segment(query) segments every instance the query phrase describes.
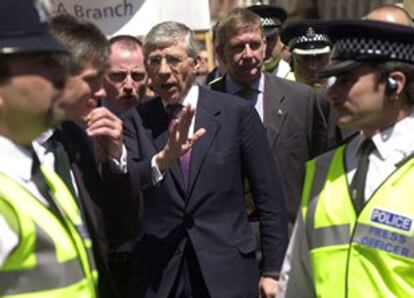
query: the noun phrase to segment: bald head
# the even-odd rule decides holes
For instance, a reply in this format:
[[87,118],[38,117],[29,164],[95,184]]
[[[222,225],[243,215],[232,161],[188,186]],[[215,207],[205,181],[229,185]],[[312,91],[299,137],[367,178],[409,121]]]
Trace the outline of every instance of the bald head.
[[411,27],[414,27],[414,24],[410,16],[407,11],[400,7],[392,4],[388,4],[379,7],[371,11],[365,18],[365,19],[381,21],[388,22]]

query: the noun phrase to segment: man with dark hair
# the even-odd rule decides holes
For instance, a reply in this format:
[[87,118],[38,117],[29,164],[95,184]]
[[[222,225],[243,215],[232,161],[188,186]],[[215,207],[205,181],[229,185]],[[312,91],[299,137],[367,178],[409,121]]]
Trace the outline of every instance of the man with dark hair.
[[308,162],[301,209],[283,268],[280,297],[412,297],[414,293],[411,273],[414,267],[412,262],[414,246],[412,241],[414,212],[412,208],[412,183],[414,175],[413,143],[414,115],[414,31],[407,26],[365,19],[336,21],[329,24],[328,34],[335,44],[331,63],[319,72],[322,77],[336,76],[336,81],[327,91],[327,97],[336,109],[339,126],[361,131],[358,135],[348,142]]
[[13,0],[0,2],[0,68],[2,72],[0,82],[0,253],[0,297],[96,297],[97,274],[91,253],[91,245],[89,237],[84,233],[86,223],[79,215],[79,208],[62,180],[49,168],[39,164],[39,160],[31,148],[32,141],[43,131],[49,128],[56,120],[54,111],[65,82],[66,69],[57,61],[63,54],[67,54],[66,48],[47,33],[48,16],[42,1]]
[[[222,79],[211,84],[211,89],[233,94],[247,100],[258,112],[267,131],[267,137],[273,151],[273,156],[279,166],[283,184],[286,194],[286,202],[290,226],[293,226],[300,202],[306,161],[324,150],[326,139],[326,123],[315,93],[306,85],[281,79],[262,71],[266,44],[260,18],[250,10],[239,8],[232,11],[227,17],[220,21],[219,30],[219,43],[216,49],[226,67],[227,73]],[[253,213],[252,220],[256,219]],[[247,198],[250,203],[249,194]]]
[[[144,205],[143,236],[137,247],[137,283],[145,297],[258,297],[273,297],[276,291],[276,282],[273,278],[278,272],[287,239],[287,225],[283,195],[276,167],[259,117],[253,107],[235,97],[203,88],[194,84],[197,53],[193,33],[187,26],[174,22],[164,22],[153,27],[145,38],[144,53],[148,73],[155,91],[159,96],[148,102],[137,106],[124,119],[125,142],[128,150],[128,166],[138,167],[145,198]],[[261,225],[262,240],[263,270],[259,279],[255,240],[246,217],[243,195],[243,177],[249,181],[254,194]]]
[[[112,279],[108,267],[108,244],[114,247],[137,236],[139,198],[138,189],[130,185],[126,165],[126,150],[123,146],[122,121],[104,107],[98,107],[99,103],[105,96],[103,85],[103,77],[106,71],[109,52],[109,44],[104,34],[92,23],[79,21],[70,15],[61,15],[52,19],[49,31],[69,49],[70,55],[59,60],[69,69],[69,76],[63,94],[57,99],[54,110],[56,124],[60,124],[56,129],[45,131],[33,145],[42,162],[55,168],[77,200],[80,207],[82,217],[87,225],[87,231],[93,243],[93,251],[99,274],[99,292],[101,297],[116,297]],[[115,176],[113,168],[120,172]]]
[[146,93],[147,83],[147,74],[145,68],[141,41],[132,36],[126,35],[119,35],[110,39],[110,43],[111,53],[109,57],[109,67],[105,76],[104,85],[106,92],[106,96],[103,104],[116,114],[120,114],[133,107],[144,99]]

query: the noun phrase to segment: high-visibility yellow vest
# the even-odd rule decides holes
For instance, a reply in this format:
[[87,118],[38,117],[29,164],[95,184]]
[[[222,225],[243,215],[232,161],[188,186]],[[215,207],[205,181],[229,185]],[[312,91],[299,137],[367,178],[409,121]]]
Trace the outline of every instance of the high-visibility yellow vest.
[[11,253],[0,268],[0,297],[9,297],[52,298],[96,297],[96,285],[98,276],[92,256],[92,244],[82,222],[79,209],[66,186],[54,172],[46,167],[40,167],[50,188],[50,192],[56,203],[57,211],[52,206],[48,208],[23,187],[18,182],[4,174],[0,172],[0,213],[19,238],[19,243],[15,250]]
[[380,186],[374,193],[357,216],[352,203],[344,166],[345,146],[341,147],[308,163],[302,202],[302,214],[306,227],[306,234],[309,244],[313,278],[317,297],[365,297],[414,297],[414,201],[414,158],[410,158],[398,167]]

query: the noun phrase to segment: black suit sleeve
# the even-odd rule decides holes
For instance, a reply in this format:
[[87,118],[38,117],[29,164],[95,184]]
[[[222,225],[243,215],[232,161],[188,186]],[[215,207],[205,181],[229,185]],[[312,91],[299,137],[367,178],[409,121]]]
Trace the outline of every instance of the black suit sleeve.
[[137,181],[136,177],[139,177],[140,184],[143,190],[153,185],[152,179],[151,162],[152,157],[157,153],[155,149],[151,144],[151,140],[147,134],[144,127],[143,127],[141,118],[137,110],[133,109],[123,119],[123,125],[124,141],[128,154],[128,170],[131,174],[130,175],[132,181]]

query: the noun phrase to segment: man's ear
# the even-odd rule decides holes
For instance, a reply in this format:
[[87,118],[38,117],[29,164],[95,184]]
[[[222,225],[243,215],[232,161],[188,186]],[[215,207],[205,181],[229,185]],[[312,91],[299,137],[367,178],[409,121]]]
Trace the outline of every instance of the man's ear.
[[200,66],[201,61],[201,57],[197,55],[197,56],[194,60],[194,67],[196,71],[197,72]]
[[0,111],[4,110],[3,109],[4,103],[4,99],[3,94],[0,86]]
[[386,81],[386,90],[388,95],[395,98],[399,98],[403,91],[406,83],[406,77],[404,73],[400,71],[392,71],[394,72],[390,72]]

